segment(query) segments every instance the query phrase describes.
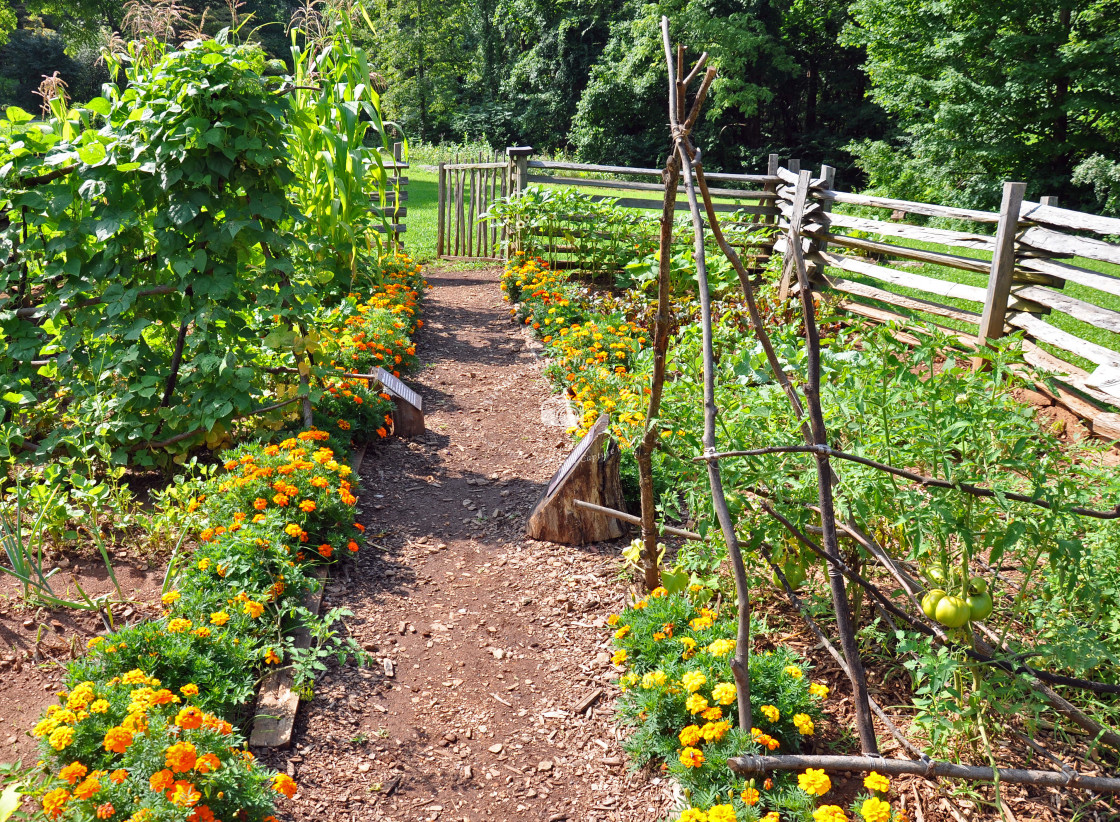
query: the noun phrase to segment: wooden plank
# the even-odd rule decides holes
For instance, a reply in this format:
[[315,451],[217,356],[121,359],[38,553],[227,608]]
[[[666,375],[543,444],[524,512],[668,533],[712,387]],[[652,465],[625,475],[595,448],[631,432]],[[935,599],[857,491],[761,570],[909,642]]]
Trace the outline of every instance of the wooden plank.
[[1120,246],[1098,240],[1071,235],[1040,227],[1032,227],[1023,232],[1019,239],[1022,244],[1058,254],[1079,256],[1110,263],[1120,264]]
[[830,218],[831,225],[872,233],[960,247],[971,248],[990,251],[994,249],[994,237],[985,235],[900,223],[892,221],[868,219],[845,214],[831,213]]
[[829,286],[838,291],[879,301],[895,306],[928,313],[972,324],[978,324],[981,315],[979,313],[956,308],[925,300],[901,295],[864,284],[837,278],[828,281]]
[[371,209],[371,213],[379,217],[383,217],[387,219],[394,218],[403,218],[407,216],[407,207],[403,206],[388,206],[384,208],[374,206]]
[[815,239],[827,240],[831,244],[873,252],[877,253],[956,269],[985,274],[989,273],[990,262],[946,253],[912,248],[820,231],[806,231],[805,233]]
[[1106,217],[1057,207],[1053,205],[1025,201],[1020,212],[1020,220],[1028,220],[1059,228],[1088,231],[1103,235],[1120,235],[1120,218]]
[[444,253],[445,231],[445,219],[446,179],[447,173],[445,163],[440,163],[438,167],[437,186],[437,240],[436,244],[437,248],[436,253],[437,258],[442,257]]
[[1030,314],[1018,313],[1008,318],[1007,323],[1021,329],[1041,341],[1075,354],[1094,363],[1120,365],[1120,353],[1083,339],[1057,328]]
[[[592,200],[599,202],[606,200],[615,201],[619,207],[649,210],[661,210],[663,205],[661,200],[630,198],[618,198],[595,195],[590,195]],[[747,206],[732,204],[714,204],[713,209],[718,213],[729,213],[740,212],[748,214],[763,215],[775,214],[779,213],[777,208],[770,206]],[[690,206],[687,202],[677,201],[675,211],[688,211]]]
[[[978,332],[978,339],[980,343],[1003,336],[1015,264],[1016,238],[1020,208],[1027,185],[1022,182],[1004,182],[1000,213],[984,306]],[[974,370],[985,366],[986,361],[977,357],[972,363]]]
[[928,216],[967,220],[989,224],[997,224],[1000,216],[996,213],[984,211],[921,203],[876,196],[856,194],[831,190],[814,191],[816,198],[847,204],[883,208]]
[[1109,331],[1120,333],[1120,312],[1115,311],[1092,304],[1042,286],[1032,285],[1020,287],[1013,287],[1012,292],[1017,296],[1064,313],[1076,319]]
[[392,223],[394,224],[374,225],[374,230],[379,233],[405,233],[408,227],[404,224],[398,224]]
[[[787,183],[792,186],[796,186],[798,181],[799,173],[795,173],[792,169],[786,169],[778,168],[777,175],[782,181]],[[810,189],[823,187],[826,181],[826,176],[822,174],[823,175],[810,181]]]
[[828,265],[896,285],[948,297],[979,303],[984,303],[986,294],[985,289],[969,285],[940,280],[909,272],[904,272],[867,262],[850,256],[833,254],[828,252],[820,252],[819,256]]
[[[894,323],[912,332],[929,334],[928,329],[914,323],[912,318],[860,303],[846,300],[840,303],[838,307],[843,310],[882,323]],[[963,333],[955,329],[930,322],[925,324],[954,339],[966,348],[975,349],[976,343],[975,335]]]
[[[527,166],[533,168],[577,172],[660,177],[663,173],[663,169],[587,164],[547,161],[530,161]],[[765,183],[773,179],[767,175],[758,175],[727,173],[705,173],[706,179],[721,182]]]
[[504,169],[509,165],[505,162],[483,162],[460,163],[448,164],[444,167],[450,170],[492,169]]
[[[664,186],[660,183],[646,183],[584,178],[563,177],[531,174],[526,178],[530,184],[535,183],[547,185],[566,185],[619,190],[648,191],[664,192]],[[712,196],[743,199],[766,200],[776,200],[777,194],[770,192],[762,191],[718,188],[709,188]],[[683,186],[678,188],[678,193],[683,195],[687,192]]]
[[1054,276],[1111,294],[1120,296],[1120,278],[1115,277],[1058,261],[1038,258],[1039,259],[1020,259],[1017,265],[1021,268]]

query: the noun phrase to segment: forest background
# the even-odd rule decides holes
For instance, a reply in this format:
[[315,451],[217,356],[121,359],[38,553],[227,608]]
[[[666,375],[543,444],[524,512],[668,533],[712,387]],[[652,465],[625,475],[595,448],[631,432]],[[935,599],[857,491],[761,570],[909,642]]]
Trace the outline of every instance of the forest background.
[[[1027,180],[1029,197],[1057,194],[1064,205],[1102,213],[1120,212],[1120,0],[695,0],[360,0],[375,24],[370,40],[386,118],[398,122],[412,143],[486,143],[496,148],[519,144],[589,162],[656,167],[663,164],[668,143],[658,22],[663,14],[673,20],[674,39],[710,52],[721,73],[696,138],[709,169],[763,171],[768,153],[800,158],[805,165],[833,164],[843,189],[869,189],[890,196],[979,208],[996,208],[1003,179]],[[35,88],[56,70],[76,101],[93,96],[107,78],[98,50],[123,23],[120,0],[0,0],[0,106],[40,107]],[[289,0],[243,0],[238,14],[252,17],[255,36],[275,59],[288,61],[288,26],[303,4]],[[177,0],[205,32],[215,33],[232,19],[225,0]]]

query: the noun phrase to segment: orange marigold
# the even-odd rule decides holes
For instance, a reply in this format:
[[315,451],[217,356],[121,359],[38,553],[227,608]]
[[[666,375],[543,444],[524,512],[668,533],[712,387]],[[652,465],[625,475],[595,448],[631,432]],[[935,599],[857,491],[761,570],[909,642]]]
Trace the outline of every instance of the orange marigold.
[[43,810],[46,816],[50,819],[55,819],[59,817],[63,811],[65,805],[70,798],[69,792],[62,788],[57,788],[44,795],[43,800]]
[[117,727],[109,729],[104,738],[103,745],[106,751],[123,754],[132,743],[133,739],[132,733],[123,728]]
[[115,807],[110,803],[104,803],[96,808],[96,817],[99,819],[109,819],[115,814]]
[[175,782],[174,775],[168,768],[157,772],[150,777],[149,782],[151,790],[159,792],[167,791]]
[[293,797],[299,788],[293,780],[285,774],[277,773],[272,780],[272,787],[275,791],[284,795],[289,798]]
[[180,741],[170,746],[165,753],[165,765],[175,773],[184,773],[194,768],[197,760],[197,749],[190,741]]
[[202,797],[201,794],[192,783],[184,780],[180,780],[175,782],[169,797],[172,804],[182,807],[191,807],[198,803]]
[[257,511],[264,510],[267,506],[267,500],[263,498],[258,498],[254,500],[253,506]]
[[58,776],[72,785],[75,784],[86,775],[88,771],[87,767],[78,761],[75,761],[61,769]]
[[203,716],[202,711],[191,705],[180,710],[177,715],[175,720],[175,724],[185,729],[190,730],[198,728],[202,724]]
[[109,776],[109,780],[115,784],[121,784],[128,778],[128,772],[123,769],[116,769]]
[[101,787],[99,780],[94,776],[90,776],[74,788],[72,796],[76,799],[84,800],[92,797],[100,791]]
[[214,753],[207,753],[198,758],[195,768],[199,773],[204,774],[218,770],[221,764],[219,759]]

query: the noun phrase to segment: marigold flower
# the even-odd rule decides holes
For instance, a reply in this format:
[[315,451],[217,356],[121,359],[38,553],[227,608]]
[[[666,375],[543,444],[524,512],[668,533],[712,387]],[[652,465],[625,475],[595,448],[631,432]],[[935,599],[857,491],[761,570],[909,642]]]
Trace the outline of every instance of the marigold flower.
[[699,743],[701,736],[700,727],[694,724],[685,727],[680,732],[678,736],[682,746],[687,747],[695,746]]
[[103,803],[96,808],[96,817],[99,819],[109,819],[115,814],[115,807],[110,803]]
[[707,721],[712,722],[720,720],[723,715],[722,709],[716,705],[700,712],[700,716]]
[[803,674],[802,669],[797,666],[789,665],[783,669],[785,673],[796,679],[802,678]]
[[736,701],[737,697],[737,693],[736,686],[732,683],[719,683],[714,686],[712,693],[712,698],[715,703],[722,705],[728,705]]
[[228,623],[230,618],[229,614],[224,611],[220,611],[211,613],[210,618],[211,623],[220,627]]
[[717,639],[708,645],[707,649],[708,653],[717,656],[724,656],[734,650],[735,646],[735,641],[728,639]]
[[631,631],[631,626],[627,625],[622,625],[614,634],[615,639],[621,639],[626,637]]
[[170,788],[174,783],[174,774],[168,769],[164,769],[155,773],[150,777],[149,782],[150,787],[152,791],[162,792]]
[[262,498],[255,498],[253,505],[254,509],[260,511],[266,508],[268,503],[266,499]]
[[847,822],[848,818],[842,808],[836,805],[823,805],[815,810],[813,813],[814,822]]
[[172,590],[166,593],[161,596],[161,600],[164,605],[170,605],[181,599],[181,592]]
[[773,705],[766,704],[759,707],[760,712],[767,718],[767,720],[772,723],[776,723],[780,717],[780,711]]
[[365,526],[359,523],[353,523],[353,527],[359,531],[359,532],[364,533],[366,529]]
[[708,822],[736,822],[736,817],[734,807],[730,804],[713,805],[707,812]]
[[300,510],[306,513],[310,513],[316,511],[316,503],[309,499],[301,501],[299,505]]
[[167,625],[167,629],[169,633],[183,633],[191,629],[192,624],[190,620],[181,618],[176,618],[169,621]]
[[284,795],[289,799],[293,797],[299,788],[294,781],[285,774],[276,774],[272,780],[272,786],[273,790]]
[[682,812],[678,822],[707,822],[708,818],[706,813],[699,809],[693,808],[689,808]]
[[686,747],[679,753],[679,759],[681,763],[687,767],[698,768],[704,763],[705,759],[704,754],[698,749],[694,747]]
[[701,735],[705,742],[710,742],[719,741],[726,734],[730,727],[729,723],[725,721],[707,722],[700,730]]
[[115,727],[109,729],[106,733],[103,742],[104,750],[122,755],[133,742],[133,734],[121,727]]
[[818,796],[822,796],[831,789],[831,783],[829,778],[823,769],[818,769],[808,768],[805,773],[798,775],[798,781],[799,787],[806,792]]
[[117,769],[109,774],[109,780],[115,784],[120,784],[127,780],[128,773],[125,769]]
[[699,671],[688,671],[681,677],[681,682],[690,693],[694,693],[700,689],[707,681],[705,674]]
[[74,730],[67,726],[63,726],[57,728],[50,733],[48,740],[51,747],[55,750],[61,750],[72,743],[74,735]]
[[812,720],[807,714],[802,713],[798,713],[793,716],[793,723],[801,735],[810,736],[814,734],[814,724]]
[[830,690],[828,686],[820,683],[811,683],[808,690],[811,694],[825,699],[829,694]]
[[[359,551],[359,546],[357,542],[351,539],[347,544],[347,548],[350,552],[355,553]],[[330,556],[330,554],[326,554],[323,556]]]
[[615,665],[621,665],[625,663],[627,659],[627,652],[623,649],[619,649],[612,655],[612,663]]
[[891,807],[889,803],[877,797],[873,797],[864,801],[860,808],[860,815],[868,822],[890,822],[891,816]]
[[87,767],[80,762],[75,761],[61,769],[58,776],[73,786],[88,773]]
[[198,695],[199,689],[197,685],[192,683],[188,683],[180,688],[180,692],[187,697],[192,697]]
[[203,714],[201,710],[193,706],[189,706],[180,710],[177,715],[175,720],[175,724],[187,730],[192,730],[197,728],[202,724]]
[[99,792],[101,788],[99,779],[94,776],[89,776],[82,782],[75,787],[73,791],[73,798],[83,800],[91,798]]
[[280,657],[276,654],[275,649],[269,648],[265,656],[265,660],[266,664],[279,664],[281,661]]
[[778,812],[771,811],[764,816],[759,822],[780,822],[780,817]]
[[244,603],[244,611],[253,619],[260,617],[264,610],[264,607],[261,603],[250,600]]
[[755,806],[760,800],[760,794],[758,790],[752,787],[748,786],[741,792],[740,796],[744,804],[748,806]]
[[70,798],[69,792],[62,788],[57,788],[44,795],[43,800],[43,810],[46,816],[50,819],[56,819],[61,815],[66,804]]
[[187,808],[194,806],[202,798],[201,794],[192,783],[184,780],[177,780],[174,784],[168,798],[174,805]]
[[290,499],[288,495],[282,493],[278,493],[272,497],[272,502],[281,507],[286,507],[289,503]]
[[706,698],[699,694],[694,693],[689,696],[686,701],[686,709],[692,714],[697,714],[704,710],[708,707],[708,702]]
[[874,792],[885,793],[890,790],[890,778],[873,771],[864,779],[864,786],[869,790]]
[[197,760],[197,749],[190,741],[180,741],[170,746],[165,753],[165,764],[173,773],[184,773],[194,768]]
[[199,757],[196,763],[195,767],[198,772],[202,774],[206,774],[219,769],[221,765],[219,758],[214,753],[206,753]]

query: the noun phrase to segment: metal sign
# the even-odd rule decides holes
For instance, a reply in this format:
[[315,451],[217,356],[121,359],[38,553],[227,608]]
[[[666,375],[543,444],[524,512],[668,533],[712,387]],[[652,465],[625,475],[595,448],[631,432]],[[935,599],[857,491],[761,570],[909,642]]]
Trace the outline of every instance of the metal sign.
[[544,497],[550,497],[569,475],[574,468],[587,453],[598,437],[609,427],[610,416],[605,413],[599,417],[594,425],[579,442],[554,476],[547,488]]
[[404,400],[418,410],[422,410],[422,399],[420,395],[408,387],[399,379],[379,366],[374,372],[377,379],[388,392]]

